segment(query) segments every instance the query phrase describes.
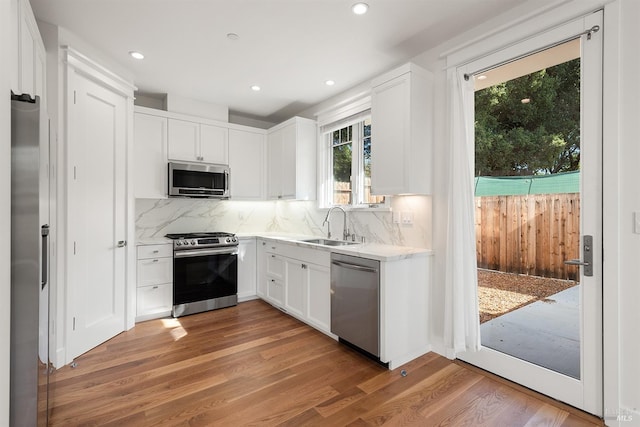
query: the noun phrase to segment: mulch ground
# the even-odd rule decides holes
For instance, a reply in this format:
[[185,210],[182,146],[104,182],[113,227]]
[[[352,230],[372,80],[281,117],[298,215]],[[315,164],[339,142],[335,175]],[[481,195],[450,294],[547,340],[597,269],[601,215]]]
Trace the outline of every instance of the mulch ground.
[[578,284],[574,281],[507,273],[478,269],[478,293],[481,324],[487,321],[534,302],[544,300],[548,297]]

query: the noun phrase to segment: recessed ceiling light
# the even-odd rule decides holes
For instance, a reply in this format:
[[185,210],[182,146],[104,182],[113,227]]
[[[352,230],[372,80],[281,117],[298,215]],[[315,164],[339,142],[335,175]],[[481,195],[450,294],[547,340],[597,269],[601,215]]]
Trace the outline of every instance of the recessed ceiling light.
[[261,90],[261,87],[257,85],[252,85],[251,88],[251,90],[256,91],[256,92]]
[[369,7],[368,4],[361,2],[357,3],[356,3],[352,6],[352,10],[354,14],[361,15],[365,14],[368,10]]
[[235,33],[228,33],[226,36],[228,39],[234,41],[239,39],[239,35]]
[[129,51],[130,56],[131,56],[134,58],[139,60],[144,59],[144,55],[140,52],[136,51]]
[[483,80],[487,78],[487,76],[485,75],[481,75],[477,76],[477,79],[479,80]]
[[331,86],[335,85],[335,81],[333,80],[326,80],[325,83],[327,86]]
[[531,101],[531,99],[529,98],[523,98],[522,100],[521,98],[521,103],[526,104],[530,103]]

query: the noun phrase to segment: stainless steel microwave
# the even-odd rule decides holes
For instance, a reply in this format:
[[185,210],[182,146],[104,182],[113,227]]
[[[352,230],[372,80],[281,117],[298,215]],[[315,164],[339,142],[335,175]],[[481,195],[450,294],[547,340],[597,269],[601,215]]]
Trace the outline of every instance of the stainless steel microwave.
[[216,198],[229,198],[229,176],[230,170],[228,166],[215,164],[169,162],[168,167],[168,197]]

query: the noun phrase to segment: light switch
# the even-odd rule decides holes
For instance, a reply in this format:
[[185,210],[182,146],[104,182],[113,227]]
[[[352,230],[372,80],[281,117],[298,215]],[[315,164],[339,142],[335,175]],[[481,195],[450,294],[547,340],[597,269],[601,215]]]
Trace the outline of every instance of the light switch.
[[400,224],[401,222],[401,212],[397,211],[393,211],[392,214],[393,223],[396,224]]
[[634,215],[634,233],[636,234],[640,234],[640,212],[634,212],[633,217]]

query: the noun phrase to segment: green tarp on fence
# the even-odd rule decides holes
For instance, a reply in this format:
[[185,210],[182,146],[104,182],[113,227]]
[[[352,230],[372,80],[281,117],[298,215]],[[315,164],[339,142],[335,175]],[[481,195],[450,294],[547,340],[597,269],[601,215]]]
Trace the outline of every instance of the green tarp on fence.
[[475,196],[523,195],[530,194],[545,194],[568,193],[575,193],[579,192],[580,182],[580,172],[577,171],[540,176],[520,176],[498,177],[475,177]]

